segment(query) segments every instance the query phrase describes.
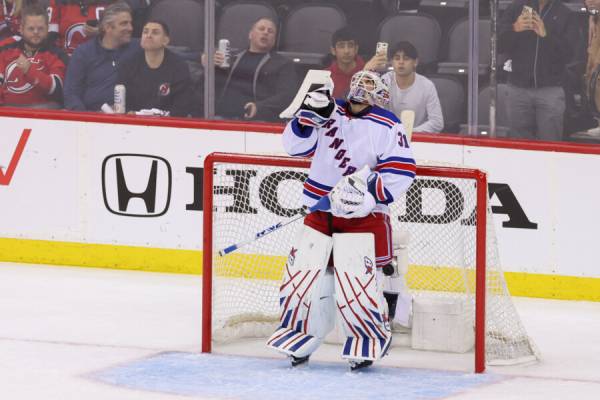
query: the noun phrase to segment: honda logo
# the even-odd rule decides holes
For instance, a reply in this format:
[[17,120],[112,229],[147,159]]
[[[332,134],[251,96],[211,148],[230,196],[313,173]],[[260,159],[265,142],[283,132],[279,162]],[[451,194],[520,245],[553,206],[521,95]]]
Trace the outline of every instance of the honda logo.
[[104,202],[107,209],[114,214],[135,217],[157,217],[165,214],[169,208],[172,183],[172,174],[171,167],[166,159],[157,156],[138,154],[114,154],[105,158],[102,164],[102,185]]

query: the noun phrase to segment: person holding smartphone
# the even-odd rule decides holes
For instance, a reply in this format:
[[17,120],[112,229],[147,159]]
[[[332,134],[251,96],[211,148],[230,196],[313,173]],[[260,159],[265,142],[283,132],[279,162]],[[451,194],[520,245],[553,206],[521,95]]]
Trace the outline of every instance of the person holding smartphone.
[[403,110],[411,110],[415,112],[414,131],[419,132],[437,133],[443,131],[444,121],[440,101],[434,83],[426,77],[416,72],[418,64],[418,53],[416,47],[408,41],[400,41],[393,46],[390,52],[393,70],[386,73],[382,76],[383,82],[388,86],[390,93],[390,101],[386,108],[392,111],[396,116],[400,116]]
[[498,52],[506,54],[511,61],[508,75],[509,93],[509,102],[507,106],[511,137],[544,140],[562,140],[565,106],[565,93],[562,85],[566,66],[575,58],[574,49],[579,40],[577,24],[573,13],[559,0],[514,0],[503,14],[499,23],[498,36]]
[[387,48],[385,52],[381,46],[385,42],[378,44],[380,52],[376,51],[374,56],[367,62],[359,55],[359,33],[352,27],[348,26],[344,26],[333,33],[331,41],[330,53],[324,61],[327,70],[331,71],[331,76],[334,83],[334,89],[333,96],[337,98],[344,98],[348,93],[352,76],[357,72],[364,69],[382,71],[387,64]]

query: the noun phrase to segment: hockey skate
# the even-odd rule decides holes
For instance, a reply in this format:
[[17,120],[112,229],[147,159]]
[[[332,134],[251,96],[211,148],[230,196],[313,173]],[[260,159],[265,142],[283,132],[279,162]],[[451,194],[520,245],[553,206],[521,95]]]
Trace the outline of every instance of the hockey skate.
[[290,355],[291,365],[292,367],[296,367],[303,366],[307,365],[309,360],[310,355],[302,357],[296,357],[292,355]]
[[352,360],[348,363],[350,363],[350,367],[351,371],[355,371],[363,369],[370,367],[373,363],[373,361],[369,360],[361,360],[363,361],[356,360]]

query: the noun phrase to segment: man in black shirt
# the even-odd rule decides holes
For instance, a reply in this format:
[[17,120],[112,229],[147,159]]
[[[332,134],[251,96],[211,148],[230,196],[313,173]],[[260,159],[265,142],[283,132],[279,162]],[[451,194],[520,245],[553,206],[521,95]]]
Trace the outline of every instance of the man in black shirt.
[[126,109],[131,112],[154,108],[164,111],[168,111],[170,116],[181,117],[187,117],[191,112],[191,101],[192,97],[190,73],[187,64],[183,59],[166,48],[169,42],[169,31],[167,26],[163,21],[152,20],[144,24],[141,41],[141,46],[145,51],[119,65],[117,82],[126,86]]
[[249,48],[236,55],[230,62],[231,68],[223,68],[223,55],[218,52],[215,56],[217,83],[217,94],[216,113],[226,118],[242,118],[250,120],[276,121],[280,112],[292,101],[298,84],[293,64],[286,58],[272,51],[276,42],[277,28],[275,22],[268,18],[262,18],[255,22],[249,33]]
[[498,24],[498,52],[506,54],[511,61],[510,73],[508,78],[509,90],[508,117],[512,136],[530,139],[549,140],[561,140],[563,131],[563,117],[565,109],[565,95],[562,85],[566,65],[572,61],[574,56],[573,49],[578,42],[577,26],[572,12],[559,0],[513,0],[512,4],[507,8]]

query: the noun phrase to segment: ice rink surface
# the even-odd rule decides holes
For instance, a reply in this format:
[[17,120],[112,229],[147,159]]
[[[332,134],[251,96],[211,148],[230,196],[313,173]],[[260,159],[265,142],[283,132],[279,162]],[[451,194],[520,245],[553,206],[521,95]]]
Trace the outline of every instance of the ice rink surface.
[[201,399],[394,399],[521,400],[600,399],[600,303],[559,301],[519,298],[514,299],[526,329],[541,350],[543,361],[532,365],[488,368],[484,375],[472,374],[472,353],[459,356],[397,348],[373,369],[359,373],[350,373],[346,364],[339,359],[339,348],[326,345],[313,356],[307,368],[292,370],[284,359],[264,348],[259,342],[249,341],[220,348],[220,354],[200,355],[201,297],[201,277],[195,276],[64,267],[23,265],[0,263],[0,398],[13,400],[30,399],[58,400]]

